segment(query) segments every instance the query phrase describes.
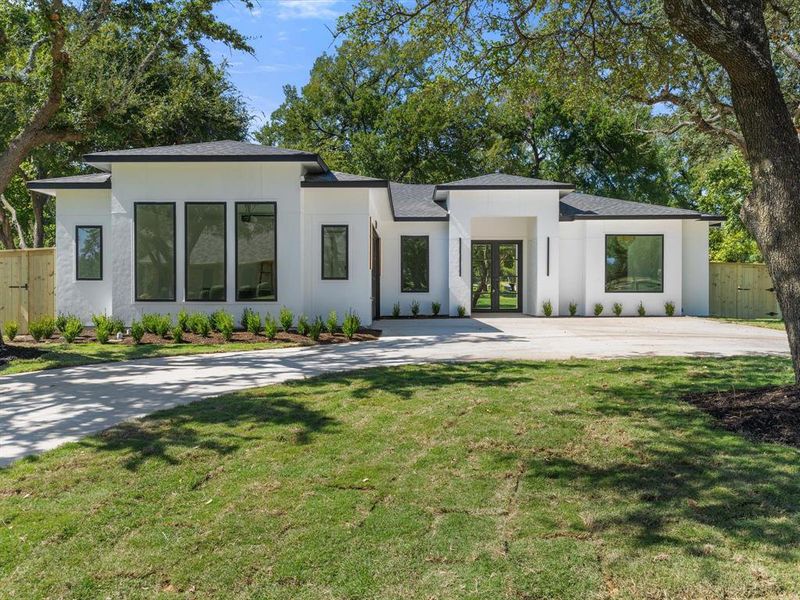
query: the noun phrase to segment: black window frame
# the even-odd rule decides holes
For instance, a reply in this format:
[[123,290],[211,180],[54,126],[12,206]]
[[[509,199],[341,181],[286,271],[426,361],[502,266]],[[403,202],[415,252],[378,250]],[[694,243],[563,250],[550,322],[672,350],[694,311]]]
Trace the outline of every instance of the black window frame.
[[[430,235],[400,235],[400,289],[401,293],[429,293],[430,289]],[[414,239],[419,238],[425,239],[426,244],[427,264],[425,282],[424,288],[405,288],[403,280],[404,267],[405,263],[404,256],[403,247],[405,239]]]
[[[349,225],[345,224],[321,224],[321,279],[327,281],[340,281],[349,279]],[[344,228],[345,236],[345,275],[342,277],[335,277],[325,276],[325,230],[329,228]]]
[[[176,202],[164,202],[148,201],[146,202],[134,202],[134,253],[133,257],[134,267],[134,302],[177,302],[177,227]],[[138,261],[137,257],[138,237],[138,229],[137,225],[138,217],[138,212],[137,208],[140,206],[153,206],[161,206],[167,205],[172,207],[173,227],[172,235],[173,247],[173,257],[172,266],[174,275],[173,280],[172,298],[146,299],[139,298],[138,281]]]
[[[104,244],[103,239],[103,226],[99,225],[75,225],[75,271],[76,281],[99,281],[103,280]],[[80,277],[80,259],[79,236],[79,229],[100,229],[100,273],[98,277]]]
[[[184,202],[184,302],[227,302],[228,297],[227,276],[227,261],[228,257],[227,246],[227,222],[228,202],[212,201],[206,202],[196,201]],[[189,207],[198,205],[203,206],[223,206],[223,249],[224,253],[223,264],[223,276],[224,296],[224,300],[208,299],[190,299],[188,296],[189,255],[188,242],[189,222],[188,215]]]
[[[610,294],[663,294],[665,289],[664,274],[664,262],[665,258],[664,245],[664,234],[649,234],[627,233],[615,233],[611,234],[605,234],[604,241],[603,265],[604,267],[604,292]],[[608,274],[607,270],[608,266],[607,262],[608,258],[608,237],[651,237],[660,238],[661,242],[661,263],[660,267],[661,275],[661,285],[659,290],[608,290]]]
[[[278,233],[277,202],[265,200],[254,200],[252,201],[238,201],[234,203],[234,250],[235,288],[234,301],[239,302],[256,302],[260,303],[277,302],[279,298],[278,291]],[[238,267],[239,243],[238,233],[239,229],[238,207],[241,205],[251,205],[253,204],[271,204],[274,209],[275,220],[274,237],[275,242],[274,246],[275,250],[274,266],[275,278],[275,299],[265,299],[251,298],[239,299],[239,271]]]

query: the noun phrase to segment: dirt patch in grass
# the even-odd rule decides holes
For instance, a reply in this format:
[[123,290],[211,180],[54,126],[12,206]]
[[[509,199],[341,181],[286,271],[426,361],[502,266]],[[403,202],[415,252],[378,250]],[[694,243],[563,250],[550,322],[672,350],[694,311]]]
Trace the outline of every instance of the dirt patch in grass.
[[0,347],[0,366],[6,364],[12,360],[17,358],[26,359],[32,359],[37,358],[42,355],[45,351],[30,347],[5,344]]
[[695,394],[687,396],[685,400],[714,417],[721,426],[728,430],[744,434],[755,440],[782,443],[800,448],[800,387],[792,386],[773,386],[746,390]]

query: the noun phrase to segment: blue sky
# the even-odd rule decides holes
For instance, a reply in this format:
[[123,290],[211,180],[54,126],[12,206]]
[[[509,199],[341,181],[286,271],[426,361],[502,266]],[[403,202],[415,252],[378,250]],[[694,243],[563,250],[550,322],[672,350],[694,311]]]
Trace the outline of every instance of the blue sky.
[[248,38],[255,51],[253,56],[229,50],[222,44],[207,44],[215,61],[227,60],[231,79],[242,94],[254,118],[250,129],[257,129],[283,99],[282,87],[286,84],[301,86],[307,82],[309,73],[315,59],[322,53],[333,49],[333,37],[330,31],[335,28],[337,18],[354,4],[354,0],[260,0],[252,12],[235,0],[216,5],[215,12],[221,20],[233,26]]

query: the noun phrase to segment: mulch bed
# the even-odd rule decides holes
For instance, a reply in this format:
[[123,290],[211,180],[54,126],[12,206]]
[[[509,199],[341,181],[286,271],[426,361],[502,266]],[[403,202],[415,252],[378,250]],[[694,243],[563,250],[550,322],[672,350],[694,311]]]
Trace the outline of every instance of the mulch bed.
[[0,366],[8,363],[15,358],[26,359],[31,359],[39,357],[47,351],[45,351],[30,347],[4,344],[6,345],[0,346]]
[[721,427],[747,436],[760,441],[775,442],[800,447],[800,387],[792,386],[773,386],[746,390],[694,394],[683,398],[687,401],[715,418]]
[[[332,334],[322,333],[318,342],[315,342],[308,337],[300,335],[294,332],[278,332],[274,342],[296,345],[308,346],[318,344],[322,345],[335,344],[351,341],[369,341],[376,340],[381,335],[381,330],[362,328],[350,341],[340,332]],[[202,344],[206,345],[226,343],[221,334],[212,332],[209,336],[204,337],[191,333],[184,333],[182,344]],[[32,358],[38,356],[47,351],[46,346],[39,345],[38,347],[14,345],[9,347],[16,355],[9,355],[5,362],[14,358]],[[271,341],[263,335],[254,335],[246,331],[235,331],[230,343],[248,343],[257,344]],[[140,344],[165,345],[175,344],[170,336],[166,339],[154,334],[146,333]],[[76,338],[74,344],[89,343],[96,342],[93,328],[87,326],[82,334]],[[122,340],[110,339],[108,344],[116,344],[133,345],[133,339],[126,335]],[[18,336],[16,341],[24,343],[34,343],[29,336]],[[40,343],[64,341],[56,334],[52,339]],[[23,356],[19,352],[31,352],[35,354]],[[0,355],[0,365],[4,362]]]

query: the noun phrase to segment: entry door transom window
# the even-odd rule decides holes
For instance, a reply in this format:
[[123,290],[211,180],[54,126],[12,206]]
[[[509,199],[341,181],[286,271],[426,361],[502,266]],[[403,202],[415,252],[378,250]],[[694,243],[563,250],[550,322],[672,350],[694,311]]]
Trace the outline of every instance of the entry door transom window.
[[472,241],[472,268],[471,297],[472,311],[497,312],[507,311],[512,312],[520,312],[522,308],[522,241]]

